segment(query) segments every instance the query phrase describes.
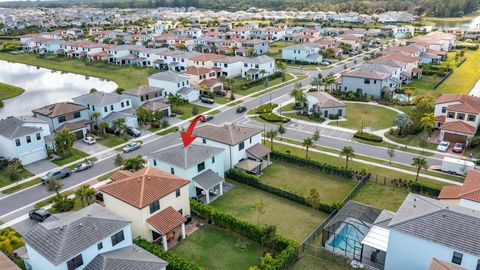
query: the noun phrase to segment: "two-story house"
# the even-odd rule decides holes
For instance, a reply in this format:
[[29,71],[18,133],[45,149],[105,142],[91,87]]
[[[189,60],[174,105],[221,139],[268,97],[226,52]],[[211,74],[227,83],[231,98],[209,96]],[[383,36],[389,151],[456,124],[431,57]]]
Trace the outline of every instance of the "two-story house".
[[185,150],[182,144],[157,151],[149,155],[149,165],[159,169],[181,177],[190,180],[189,189],[189,196],[203,201],[208,204],[215,199],[223,195],[223,191],[225,182],[224,177],[224,159],[225,149],[214,147],[203,144],[190,144]]
[[219,59],[214,60],[213,63],[213,67],[218,69],[217,70],[217,76],[219,77],[223,76],[232,78],[235,77],[241,76],[242,72],[242,67],[245,60],[245,58],[244,57],[234,56],[226,56],[226,57]]
[[169,95],[180,95],[184,99],[190,102],[198,100],[200,96],[200,92],[192,86],[190,82],[190,78],[188,75],[168,70],[169,71],[160,72],[149,76],[148,80],[150,86],[156,87],[160,87],[164,89],[164,96],[166,97]]
[[452,186],[447,186],[443,187],[438,197],[439,200],[475,210],[476,211],[480,211],[480,170],[468,170],[467,174],[464,180],[463,185],[459,186],[456,185]]
[[243,62],[242,73],[242,77],[246,77],[246,78],[254,80],[262,78],[267,77],[275,73],[276,69],[275,68],[275,59],[269,56],[263,55],[255,57],[249,58],[245,58]]
[[35,117],[48,123],[50,129],[54,132],[59,132],[65,129],[69,129],[76,136],[77,140],[83,139],[91,129],[92,120],[91,120],[88,108],[84,106],[70,102],[60,102],[32,110],[34,117]]
[[131,100],[133,108],[137,108],[144,104],[147,101],[152,100],[156,100],[160,99],[164,97],[163,93],[164,89],[159,87],[150,86],[142,85],[144,86],[140,86],[130,89],[126,90],[122,92],[122,96],[124,96]]
[[149,241],[155,242],[163,245],[164,249],[168,250],[168,243],[175,237],[181,237],[185,238],[185,224],[186,220],[185,216],[190,215],[189,192],[189,181],[183,178],[157,169],[153,167],[147,167],[133,173],[121,170],[113,174],[110,178],[113,182],[104,186],[99,190],[103,193],[105,207],[116,214],[132,222],[132,234],[133,238],[140,237]]
[[195,142],[205,144],[213,147],[225,149],[224,158],[224,171],[236,167],[252,173],[259,174],[270,162],[269,153],[270,155],[270,150],[266,149],[261,143],[261,134],[262,130],[254,128],[232,124],[227,124],[223,126],[219,126],[208,124],[196,128],[193,134],[197,137]]
[[130,222],[97,204],[93,204],[79,211],[52,215],[43,222],[37,224],[23,237],[28,255],[25,262],[29,269],[36,270],[83,270],[115,269],[115,265],[122,265],[122,269],[144,269],[141,267],[156,267],[150,269],[166,269],[168,263],[140,248],[132,244],[132,238]]
[[444,94],[435,101],[434,117],[435,116],[436,127],[440,129],[440,133],[438,139],[442,141],[448,141],[454,143],[459,142],[468,144],[471,138],[475,135],[480,124],[480,99],[479,97],[456,94]]
[[[82,105],[87,107],[90,113],[91,120],[98,122],[106,122],[110,124],[114,121],[124,117],[127,126],[132,127],[138,127],[138,120],[135,114],[135,112],[130,99],[124,96],[112,93],[108,93],[100,91],[89,93],[73,98],[74,103]],[[93,118],[92,113],[94,112],[99,112],[100,116],[96,119]]]
[[391,80],[392,75],[388,73],[381,72],[372,70],[354,70],[345,73],[341,75],[341,79],[340,90],[348,92],[354,92],[370,96],[377,97],[381,97],[385,95],[392,95],[397,85],[394,81]]
[[297,45],[287,46],[282,49],[282,59],[291,62],[300,62],[312,64],[316,64],[321,62],[323,58],[321,54],[319,54],[319,46],[314,46],[307,44],[299,44]]
[[53,138],[50,134],[49,124],[42,120],[32,117],[23,116],[19,117],[10,117],[0,120],[0,156],[10,159],[17,158],[25,165],[47,158],[47,147],[51,147]]

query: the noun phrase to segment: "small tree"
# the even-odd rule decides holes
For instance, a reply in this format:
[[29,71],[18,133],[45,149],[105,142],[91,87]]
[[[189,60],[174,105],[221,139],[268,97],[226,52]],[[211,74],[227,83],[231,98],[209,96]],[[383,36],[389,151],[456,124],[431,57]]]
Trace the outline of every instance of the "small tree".
[[120,118],[113,121],[112,122],[112,129],[115,131],[113,132],[120,134],[118,135],[122,135],[126,133],[127,129],[126,121],[125,118]]
[[320,133],[319,129],[317,128],[314,132],[312,136],[312,140],[314,141],[314,144],[317,144],[320,139],[321,136]]
[[354,149],[350,146],[344,146],[341,151],[339,155],[341,156],[339,157],[345,157],[346,163],[346,164],[345,168],[348,169],[348,164],[350,159],[354,157]]
[[144,160],[143,159],[141,155],[137,155],[136,157],[125,159],[123,162],[123,168],[126,170],[133,172],[137,171],[145,167],[146,161]]
[[114,164],[118,167],[122,166],[124,161],[123,157],[119,154],[117,154],[114,161]]
[[235,100],[235,96],[233,91],[231,91],[230,94],[230,101],[234,101]]
[[169,125],[169,124],[168,120],[164,119],[160,122],[160,127],[163,129],[167,128]]
[[70,154],[73,146],[73,144],[76,140],[75,134],[71,133],[71,131],[67,128],[65,128],[65,129],[61,131],[56,133],[54,138],[55,146],[55,150],[61,157],[65,157]]
[[271,150],[273,150],[273,140],[277,135],[277,131],[273,129],[268,131],[267,131],[265,135],[269,140],[270,138],[271,146]]
[[283,140],[283,134],[285,134],[286,130],[281,123],[277,130],[278,134],[280,134],[280,139]]
[[317,209],[320,207],[321,203],[320,196],[318,192],[315,188],[311,188],[313,189],[310,189],[309,195],[307,198],[307,202],[312,208]]
[[92,88],[90,89],[90,93],[94,93],[98,91],[96,90],[98,89]]
[[405,114],[398,114],[393,123],[393,124],[397,126],[399,130],[399,135],[402,136],[405,134],[407,128],[411,126],[413,123],[413,122],[409,116]]
[[48,191],[52,191],[56,192],[57,196],[60,196],[59,190],[63,187],[63,183],[60,180],[56,179],[50,179],[47,184],[47,187]]
[[91,114],[95,121],[95,125],[98,129],[99,128],[98,125],[98,120],[101,115],[100,112],[94,111],[96,112],[92,112],[92,114]]
[[420,120],[420,125],[425,132],[431,133],[435,126],[435,118],[434,113],[425,113],[421,119]]
[[387,153],[389,157],[389,164],[393,163],[392,162],[393,157],[396,155],[395,150],[392,146],[390,146],[387,151]]
[[411,165],[413,166],[417,169],[416,176],[415,182],[416,181],[418,181],[419,175],[421,169],[428,169],[428,163],[424,157],[420,157],[420,156],[418,157],[413,157]]
[[304,140],[302,144],[305,148],[306,152],[306,158],[308,158],[308,154],[309,148],[310,147],[313,145],[313,140],[311,138],[308,138],[304,139]]
[[197,106],[195,105],[193,105],[192,110],[192,115],[195,116],[199,114],[199,110]]
[[98,124],[98,128],[100,132],[102,137],[106,135],[106,130],[109,126],[110,125],[106,122],[101,122]]
[[265,212],[266,205],[263,200],[264,199],[260,199],[259,201],[253,203],[252,208],[256,211],[257,215],[257,225],[260,226],[260,216],[264,214]]
[[58,213],[67,212],[73,209],[75,205],[75,203],[74,199],[71,199],[64,195],[60,195],[60,194],[53,199],[53,203],[52,206],[55,210]]
[[80,201],[82,208],[85,206],[85,202],[88,204],[86,205],[90,205],[92,199],[95,195],[95,193],[96,193],[94,189],[89,186],[91,185],[86,184],[81,186],[75,191],[76,198],[77,196],[80,200]]

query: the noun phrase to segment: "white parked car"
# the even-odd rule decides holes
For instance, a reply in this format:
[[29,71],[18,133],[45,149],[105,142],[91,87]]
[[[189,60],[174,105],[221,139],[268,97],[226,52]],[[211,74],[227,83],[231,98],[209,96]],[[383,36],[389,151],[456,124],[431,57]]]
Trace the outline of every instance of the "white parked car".
[[326,66],[330,65],[330,62],[326,61],[322,61],[321,63],[320,61],[320,65]]
[[84,143],[91,145],[96,143],[96,139],[90,136],[86,136],[88,137],[84,137],[83,140]]
[[441,141],[437,147],[437,151],[439,151],[446,152],[448,149],[450,145],[451,144],[447,141]]

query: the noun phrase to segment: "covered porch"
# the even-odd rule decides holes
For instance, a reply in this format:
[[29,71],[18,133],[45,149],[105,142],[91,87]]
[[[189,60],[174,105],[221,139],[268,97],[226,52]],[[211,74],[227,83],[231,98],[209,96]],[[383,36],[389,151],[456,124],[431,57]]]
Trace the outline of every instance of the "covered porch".
[[204,172],[192,178],[194,186],[196,190],[196,198],[206,204],[209,204],[224,194],[224,186],[225,182],[223,178],[214,172],[210,168]]
[[245,171],[252,174],[256,175],[260,175],[262,170],[262,162],[250,159],[244,159],[235,165],[234,166],[234,167]]
[[170,206],[159,212],[147,219],[148,227],[152,234],[152,238],[153,242],[157,244],[162,245],[165,251],[166,251],[176,242],[178,238],[184,239],[186,237],[185,224],[187,220],[184,216],[174,209],[174,208]]
[[266,168],[271,162],[270,160],[270,156],[271,150],[267,148],[263,145],[259,143],[258,143],[245,150],[247,154],[248,159],[254,160],[261,163],[260,170],[262,170]]

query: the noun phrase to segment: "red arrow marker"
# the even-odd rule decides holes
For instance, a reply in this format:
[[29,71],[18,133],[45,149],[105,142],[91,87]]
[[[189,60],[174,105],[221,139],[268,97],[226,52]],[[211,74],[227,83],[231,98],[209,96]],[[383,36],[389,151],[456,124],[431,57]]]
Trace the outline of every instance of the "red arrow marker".
[[195,117],[189,126],[186,133],[182,132],[180,132],[181,137],[184,145],[184,148],[188,147],[196,138],[196,136],[192,135],[194,129],[197,123],[200,119],[204,119],[202,120],[205,121],[205,117],[203,115],[199,115]]

